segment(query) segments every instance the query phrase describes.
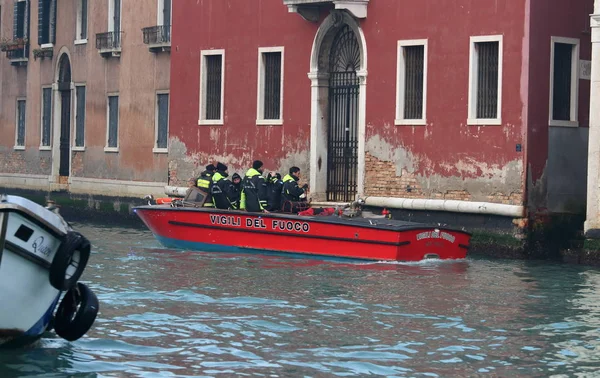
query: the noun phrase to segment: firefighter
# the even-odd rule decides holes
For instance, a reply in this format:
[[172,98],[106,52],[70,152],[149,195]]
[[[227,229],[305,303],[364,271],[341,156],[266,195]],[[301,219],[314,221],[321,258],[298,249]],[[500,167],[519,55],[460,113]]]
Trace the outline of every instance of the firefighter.
[[210,186],[212,181],[212,177],[216,168],[213,164],[210,164],[205,167],[207,169],[201,173],[197,180],[197,187],[206,193],[206,199],[203,207],[214,207],[213,201],[210,192]]
[[308,205],[306,202],[306,192],[308,188],[308,183],[299,188],[298,181],[301,177],[300,168],[294,166],[289,169],[289,174],[283,178],[282,199],[283,203],[282,208],[284,212],[291,212],[296,213],[307,209]]
[[268,191],[267,198],[267,210],[272,212],[273,211],[281,211],[281,197],[283,185],[283,182],[279,173],[276,173],[273,177],[270,172],[266,180],[267,182]]
[[259,159],[253,162],[252,168],[247,171],[243,180],[242,181],[242,188],[240,208],[252,212],[268,212],[267,207],[268,190],[266,180],[262,175],[263,171],[263,163]]
[[233,209],[239,209],[241,194],[241,182],[242,178],[241,177],[238,173],[234,173],[232,176],[232,188],[231,186],[232,191],[230,199]]
[[231,199],[233,192],[233,183],[228,179],[228,167],[225,165],[219,162],[216,167],[216,171],[212,177],[212,181],[210,186],[212,199],[215,207],[219,209],[234,209]]

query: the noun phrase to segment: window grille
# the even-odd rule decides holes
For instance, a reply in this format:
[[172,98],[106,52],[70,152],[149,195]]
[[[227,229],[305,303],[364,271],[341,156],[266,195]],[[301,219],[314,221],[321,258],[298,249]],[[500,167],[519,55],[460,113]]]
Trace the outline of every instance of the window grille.
[[205,115],[207,120],[219,120],[221,117],[221,100],[222,92],[221,94],[222,76],[222,55],[205,55],[206,69],[206,113]]
[[477,96],[476,117],[479,119],[494,119],[498,117],[498,85],[499,63],[499,42],[479,42],[475,44],[477,56]]
[[263,119],[280,119],[281,91],[281,52],[270,52],[268,53],[263,53],[264,73],[264,94],[263,102],[264,106]]
[[405,67],[405,85],[404,92],[405,96],[404,103],[404,119],[423,119],[424,65],[424,45],[417,46],[406,46],[403,48]]

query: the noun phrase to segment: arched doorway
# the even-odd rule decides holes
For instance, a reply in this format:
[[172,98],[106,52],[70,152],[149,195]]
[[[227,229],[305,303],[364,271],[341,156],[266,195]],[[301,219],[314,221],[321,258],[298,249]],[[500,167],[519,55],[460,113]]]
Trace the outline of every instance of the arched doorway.
[[315,37],[311,58],[311,69],[308,75],[311,80],[311,131],[310,172],[311,192],[314,200],[322,200],[338,202],[350,202],[362,195],[364,186],[366,109],[366,42],[358,21],[345,11],[335,10],[323,21]]
[[358,143],[358,97],[360,88],[357,73],[360,67],[360,51],[358,41],[353,31],[349,26],[345,25],[338,30],[332,42],[329,59],[329,89],[328,97],[329,109],[328,142],[327,181],[326,197],[327,201],[346,202],[354,200],[357,193]]
[[70,151],[71,109],[71,69],[70,60],[67,54],[63,53],[59,61],[58,66],[57,85],[58,93],[55,98],[59,103],[57,107],[60,115],[59,120],[60,129],[59,144],[59,183],[66,183],[64,178],[70,176]]

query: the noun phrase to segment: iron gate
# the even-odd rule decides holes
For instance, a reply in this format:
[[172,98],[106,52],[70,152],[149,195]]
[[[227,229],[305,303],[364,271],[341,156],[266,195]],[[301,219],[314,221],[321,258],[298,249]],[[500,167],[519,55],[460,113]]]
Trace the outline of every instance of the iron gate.
[[360,52],[358,42],[354,33],[350,27],[346,25],[336,34],[331,49],[329,59],[330,66],[329,91],[328,161],[327,192],[327,201],[354,201],[357,190],[358,146],[358,112],[359,80],[356,72],[360,66]]

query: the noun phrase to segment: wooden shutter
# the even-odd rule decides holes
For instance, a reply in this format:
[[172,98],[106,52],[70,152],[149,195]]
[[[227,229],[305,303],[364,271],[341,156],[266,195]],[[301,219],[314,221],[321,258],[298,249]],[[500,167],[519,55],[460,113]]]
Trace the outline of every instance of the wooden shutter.
[[43,97],[42,120],[42,146],[51,146],[51,110],[52,88],[43,88]]
[[54,44],[55,42],[56,44],[56,31],[57,9],[57,0],[50,0],[51,2],[50,7],[49,28],[49,42]]
[[15,40],[20,37],[19,34],[19,20],[21,19],[20,12],[19,2],[15,0],[14,3],[13,24],[13,40]]
[[163,15],[163,25],[166,26],[170,26],[171,24],[171,18],[172,4],[171,0],[164,0]]
[[157,140],[156,148],[167,148],[168,124],[168,116],[169,94],[157,94],[158,117]]
[[88,12],[87,7],[87,0],[81,0],[81,30],[79,38],[82,39],[87,39],[87,20],[88,22],[87,15]]
[[119,0],[114,0],[114,13],[113,11],[114,17],[114,31],[118,33],[121,31],[121,1]]
[[24,37],[29,39],[30,37],[30,4],[31,4],[29,0],[28,0],[24,3],[26,3],[25,8],[24,27]]
[[86,92],[86,86],[77,86],[76,89],[76,146],[80,147],[84,147],[85,137],[85,114]]
[[109,96],[109,126],[108,147],[118,147],[118,128],[119,118],[118,120],[119,112],[119,96]]
[[47,36],[46,29],[46,12],[45,12],[47,0],[38,0],[38,44],[41,45],[47,43],[46,36]]

